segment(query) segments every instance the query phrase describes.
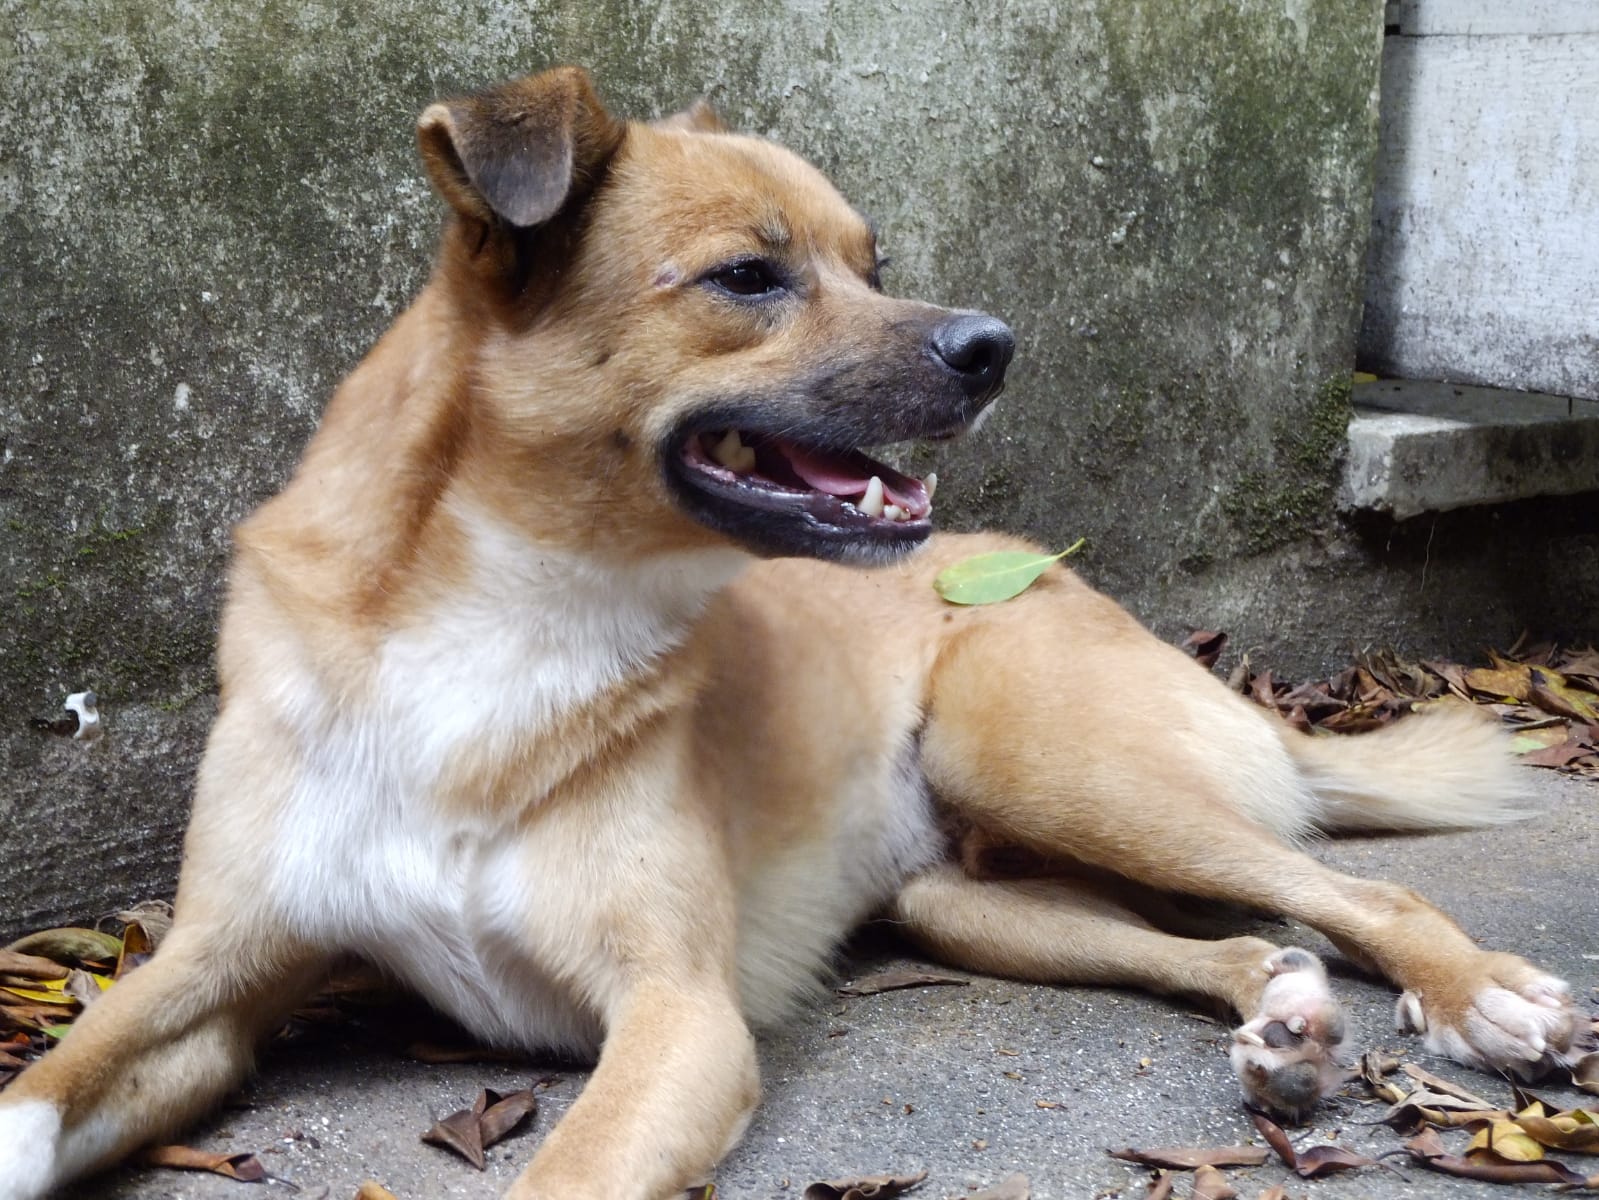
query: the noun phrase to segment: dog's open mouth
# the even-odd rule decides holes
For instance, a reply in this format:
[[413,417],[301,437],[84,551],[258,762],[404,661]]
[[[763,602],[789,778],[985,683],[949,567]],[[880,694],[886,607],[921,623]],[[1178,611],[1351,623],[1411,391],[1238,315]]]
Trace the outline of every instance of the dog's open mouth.
[[923,480],[903,473],[856,450],[840,452],[798,442],[788,437],[729,429],[693,432],[680,442],[670,470],[691,510],[702,520],[766,553],[814,555],[829,558],[855,558],[860,549],[875,557],[885,550],[913,547],[928,536],[936,475]]

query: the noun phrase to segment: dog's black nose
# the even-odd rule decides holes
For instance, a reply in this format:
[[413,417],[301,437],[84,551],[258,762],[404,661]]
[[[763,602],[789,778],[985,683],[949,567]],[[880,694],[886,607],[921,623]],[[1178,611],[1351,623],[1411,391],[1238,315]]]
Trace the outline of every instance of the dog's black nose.
[[929,346],[936,357],[958,376],[966,392],[975,397],[997,388],[1014,353],[1014,339],[1011,329],[1003,322],[989,315],[978,313],[955,313],[939,323],[931,332]]

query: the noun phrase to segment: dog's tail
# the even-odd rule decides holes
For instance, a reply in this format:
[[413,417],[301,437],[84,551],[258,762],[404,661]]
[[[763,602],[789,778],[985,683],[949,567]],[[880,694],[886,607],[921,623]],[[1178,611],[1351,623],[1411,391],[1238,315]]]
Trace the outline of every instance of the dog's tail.
[[1532,815],[1531,795],[1524,769],[1515,763],[1508,738],[1492,719],[1462,704],[1424,710],[1376,731],[1353,736],[1312,736],[1285,730],[1283,741],[1315,798],[1312,823],[1326,831],[1438,829],[1476,827],[1505,823]]

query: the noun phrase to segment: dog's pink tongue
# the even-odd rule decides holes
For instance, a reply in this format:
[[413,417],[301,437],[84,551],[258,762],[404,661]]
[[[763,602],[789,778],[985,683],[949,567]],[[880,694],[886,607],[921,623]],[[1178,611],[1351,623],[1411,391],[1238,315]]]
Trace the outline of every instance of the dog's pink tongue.
[[[859,497],[866,491],[872,473],[863,474],[860,465],[839,458],[822,456],[790,443],[783,443],[783,452],[797,475],[814,489],[839,497]],[[876,473],[883,483],[886,501],[913,512],[920,512],[926,507],[925,494],[917,495],[915,482],[886,467],[879,467]]]

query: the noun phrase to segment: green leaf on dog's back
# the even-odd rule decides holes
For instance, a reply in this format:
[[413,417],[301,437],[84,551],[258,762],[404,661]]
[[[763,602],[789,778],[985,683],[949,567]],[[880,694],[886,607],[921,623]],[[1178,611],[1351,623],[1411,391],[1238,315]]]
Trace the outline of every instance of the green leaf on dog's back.
[[933,586],[942,598],[951,603],[966,605],[989,604],[1011,599],[1031,586],[1050,565],[1081,550],[1087,539],[1080,540],[1059,554],[1043,555],[1025,551],[1001,551],[982,554],[960,561],[946,568],[935,577]]

